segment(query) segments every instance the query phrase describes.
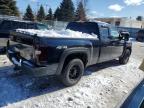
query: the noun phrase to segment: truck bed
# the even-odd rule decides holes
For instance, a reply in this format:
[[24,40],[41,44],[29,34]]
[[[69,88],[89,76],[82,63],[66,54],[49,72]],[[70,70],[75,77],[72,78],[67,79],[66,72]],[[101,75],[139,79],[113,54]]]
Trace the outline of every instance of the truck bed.
[[80,38],[85,39],[96,39],[99,37],[95,34],[91,33],[90,34],[88,33],[84,33],[77,31],[70,30],[68,29],[59,31],[55,30],[41,30],[27,29],[18,29],[14,32],[19,33],[20,33],[33,36],[36,35],[39,37],[55,38],[78,38],[82,39]]

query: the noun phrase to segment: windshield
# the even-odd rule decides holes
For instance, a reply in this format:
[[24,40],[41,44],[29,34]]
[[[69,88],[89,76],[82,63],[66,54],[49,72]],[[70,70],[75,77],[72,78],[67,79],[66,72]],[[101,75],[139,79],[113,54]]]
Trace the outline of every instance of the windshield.
[[72,31],[77,31],[89,34],[92,34],[93,33],[98,35],[98,27],[96,23],[87,22],[83,23],[79,22],[72,22],[71,24],[70,22],[66,28],[67,29],[74,30]]
[[48,30],[48,27],[46,25],[42,24],[37,24],[37,28],[40,30]]

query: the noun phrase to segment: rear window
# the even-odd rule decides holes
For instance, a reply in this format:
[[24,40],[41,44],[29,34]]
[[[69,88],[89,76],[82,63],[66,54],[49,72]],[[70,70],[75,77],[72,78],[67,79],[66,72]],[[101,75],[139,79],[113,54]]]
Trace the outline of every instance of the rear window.
[[72,22],[71,24],[70,22],[66,28],[67,29],[74,30],[72,31],[77,31],[89,34],[95,33],[93,34],[99,35],[99,31],[98,26],[96,23],[88,22],[83,22],[85,23],[79,22]]

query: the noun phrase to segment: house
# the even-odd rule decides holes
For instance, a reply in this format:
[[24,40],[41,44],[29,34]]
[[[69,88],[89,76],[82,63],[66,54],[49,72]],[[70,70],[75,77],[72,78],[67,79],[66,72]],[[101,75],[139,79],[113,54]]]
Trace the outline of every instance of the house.
[[94,20],[96,20],[104,22],[111,24],[115,26],[117,26],[120,27],[118,26],[122,27],[135,28],[144,28],[144,21],[138,21],[134,19],[125,17],[111,17],[109,18],[94,18]]

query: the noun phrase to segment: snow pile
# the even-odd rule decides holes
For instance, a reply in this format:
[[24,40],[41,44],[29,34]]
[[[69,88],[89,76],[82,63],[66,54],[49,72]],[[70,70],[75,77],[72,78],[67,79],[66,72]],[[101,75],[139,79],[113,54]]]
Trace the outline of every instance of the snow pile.
[[[21,73],[18,74],[17,72],[13,70],[13,67],[10,62],[7,58],[6,55],[0,55],[0,107],[9,108],[65,108],[118,108],[115,106],[119,105],[125,96],[127,96],[131,91],[144,77],[144,72],[143,72],[138,68],[142,61],[144,52],[144,43],[137,42],[133,42],[133,50],[132,55],[128,64],[126,65],[119,65],[118,61],[114,61],[108,62],[94,66],[93,66],[86,70],[84,75],[79,83],[72,87],[64,87],[58,79],[51,76],[49,77],[40,78],[40,79],[30,77],[29,75],[25,75]],[[7,61],[7,63],[4,62]]]
[[30,35],[36,35],[40,37],[53,37],[68,38],[94,38],[94,39],[98,37],[96,34],[90,34],[92,35],[84,33],[76,31],[68,30],[70,29],[58,31],[56,30],[42,30],[28,29],[17,29],[16,32],[22,33]]

